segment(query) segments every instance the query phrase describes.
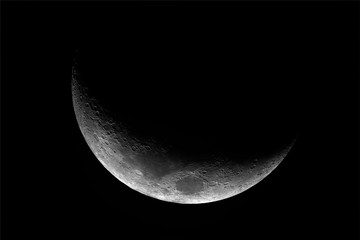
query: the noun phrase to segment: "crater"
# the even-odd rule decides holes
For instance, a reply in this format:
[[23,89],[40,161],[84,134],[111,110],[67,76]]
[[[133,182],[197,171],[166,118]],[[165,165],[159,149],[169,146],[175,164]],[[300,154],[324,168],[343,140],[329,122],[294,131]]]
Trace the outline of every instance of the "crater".
[[176,182],[176,189],[181,192],[185,195],[192,195],[200,192],[204,189],[204,185],[202,180],[196,177],[190,176],[188,176]]

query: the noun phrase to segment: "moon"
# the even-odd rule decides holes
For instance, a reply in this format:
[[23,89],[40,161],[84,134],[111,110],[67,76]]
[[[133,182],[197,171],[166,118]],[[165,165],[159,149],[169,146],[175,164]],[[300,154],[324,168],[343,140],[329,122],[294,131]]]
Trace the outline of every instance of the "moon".
[[[77,62],[73,66],[71,86],[73,105],[77,121],[82,134],[89,147],[96,157],[105,168],[122,183],[144,195],[165,201],[183,204],[193,204],[208,203],[229,198],[243,192],[257,184],[272,172],[284,159],[294,144],[296,138],[291,139],[270,153],[265,154],[237,156],[226,153],[226,149],[222,151],[210,151],[216,147],[203,148],[195,154],[193,150],[185,153],[172,145],[184,147],[187,143],[181,144],[174,143],[169,144],[157,137],[138,135],[130,125],[123,121],[111,110],[105,107],[88,86],[86,78],[79,69]],[[196,142],[202,140],[192,136],[191,141]]]

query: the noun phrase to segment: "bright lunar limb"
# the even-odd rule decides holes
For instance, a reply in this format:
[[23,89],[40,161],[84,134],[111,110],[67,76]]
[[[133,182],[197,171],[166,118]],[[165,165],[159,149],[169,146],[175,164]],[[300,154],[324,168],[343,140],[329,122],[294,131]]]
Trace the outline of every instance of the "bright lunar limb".
[[89,93],[80,73],[74,64],[72,79],[72,89],[73,105],[77,121],[83,136],[96,157],[106,169],[120,181],[136,191],[151,197],[165,201],[186,204],[208,203],[228,198],[243,192],[258,183],[273,171],[285,157],[293,145],[295,140],[293,140],[271,155],[264,157],[250,157],[245,161],[234,161],[217,156],[205,155],[198,161],[192,162],[179,156],[171,155],[166,147],[161,146],[156,140],[145,140],[134,137],[123,123],[116,120],[101,106],[99,101]]

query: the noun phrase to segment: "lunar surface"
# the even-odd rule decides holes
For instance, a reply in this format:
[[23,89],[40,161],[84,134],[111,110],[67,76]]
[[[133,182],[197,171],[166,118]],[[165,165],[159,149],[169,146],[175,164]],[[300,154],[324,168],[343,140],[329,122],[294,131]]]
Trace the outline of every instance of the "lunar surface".
[[145,195],[165,201],[184,204],[196,204],[213,202],[228,198],[243,192],[258,183],[268,175],[280,164],[294,144],[295,138],[290,141],[270,154],[258,156],[246,156],[240,162],[230,156],[213,153],[205,154],[196,154],[196,161],[189,160],[186,155],[172,153],[171,146],[164,143],[155,138],[138,138],[125,123],[113,116],[112,112],[105,108],[97,98],[92,95],[81,72],[75,63],[73,67],[72,82],[72,97],[76,118],[82,134],[95,156],[110,173],[127,186]]

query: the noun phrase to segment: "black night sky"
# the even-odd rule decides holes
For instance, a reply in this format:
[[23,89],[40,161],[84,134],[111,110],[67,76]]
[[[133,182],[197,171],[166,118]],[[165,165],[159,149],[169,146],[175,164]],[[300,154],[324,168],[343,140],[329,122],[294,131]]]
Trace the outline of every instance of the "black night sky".
[[[183,3],[47,2],[2,2],[1,7],[1,219],[2,239],[107,238],[156,238],[244,238],[305,239],[310,238],[359,239],[359,164],[358,147],[359,121],[358,106],[359,3],[222,3],[210,2]],[[159,201],[141,194],[122,184],[103,167],[86,144],[76,121],[71,98],[71,69],[76,50],[88,53],[83,59],[90,59],[88,69],[97,90],[109,104],[133,115],[127,120],[147,119],[143,127],[151,132],[153,121],[168,124],[163,114],[178,116],[177,121],[185,122],[181,131],[196,131],[208,134],[207,128],[219,140],[221,133],[214,123],[231,133],[242,131],[242,138],[237,134],[230,134],[225,142],[217,141],[223,149],[236,149],[236,145],[259,142],[263,145],[274,144],[285,135],[300,133],[295,145],[283,162],[265,179],[240,195],[218,202],[196,205],[183,205]],[[185,99],[175,106],[186,106],[182,113],[169,106],[174,99]],[[248,125],[256,126],[264,138],[257,136]],[[194,104],[200,96],[212,104]],[[200,119],[198,125],[191,125],[190,115]],[[118,76],[132,81],[115,81]],[[207,94],[199,94],[205,87]]]

